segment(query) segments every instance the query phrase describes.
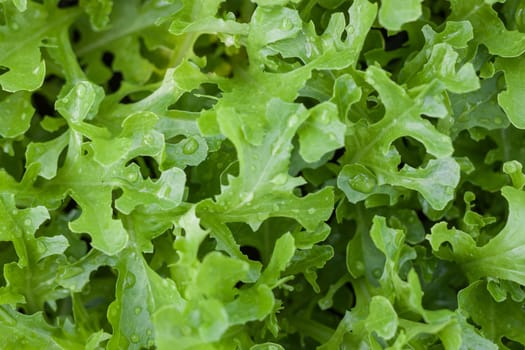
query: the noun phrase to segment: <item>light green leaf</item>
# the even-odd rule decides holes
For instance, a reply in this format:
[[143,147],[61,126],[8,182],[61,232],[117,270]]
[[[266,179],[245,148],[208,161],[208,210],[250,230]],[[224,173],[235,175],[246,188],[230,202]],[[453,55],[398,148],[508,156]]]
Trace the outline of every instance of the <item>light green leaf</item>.
[[[453,197],[453,191],[459,180],[459,165],[450,157],[452,146],[450,138],[439,132],[428,120],[421,118],[425,108],[423,95],[414,99],[401,87],[392,82],[383,70],[371,66],[367,71],[366,78],[378,91],[386,110],[383,118],[370,126],[362,120],[351,127],[346,141],[347,151],[342,160],[349,163],[344,166],[337,179],[338,187],[344,191],[350,202],[355,203],[363,200],[376,193],[382,193],[395,198],[395,194],[389,186],[398,186],[418,191],[435,209],[443,209]],[[424,167],[416,168],[406,165],[398,171],[401,156],[392,145],[393,141],[403,136],[410,136],[423,144],[428,153],[439,158],[430,160]]]
[[[509,213],[505,227],[485,245],[478,247],[474,239],[469,234],[453,228],[448,230],[445,223],[436,224],[432,229],[432,233],[428,238],[434,251],[438,252],[443,258],[456,261],[460,264],[470,280],[474,281],[483,277],[492,277],[510,280],[525,286],[525,275],[522,268],[525,264],[522,252],[525,247],[525,240],[521,234],[523,225],[521,211],[525,206],[525,196],[522,191],[511,187],[506,186],[500,191],[509,204]],[[440,247],[446,242],[450,242],[452,250]]]
[[113,7],[113,0],[80,0],[79,4],[90,17],[91,24],[95,30],[102,30],[106,28],[108,24],[110,15]]
[[386,0],[381,3],[381,5],[378,18],[380,23],[388,30],[400,30],[403,24],[413,21],[419,18],[422,12],[421,9],[421,4],[422,0],[411,0],[407,1],[399,0]]
[[66,132],[58,137],[46,142],[34,142],[29,144],[26,150],[26,167],[37,166],[39,167],[39,175],[46,179],[51,179],[56,176],[57,170],[58,160],[61,153],[67,145],[69,140],[69,133]]
[[467,20],[471,22],[474,32],[474,39],[477,43],[485,45],[491,54],[497,55],[503,57],[515,57],[521,55],[525,50],[525,34],[515,30],[507,30],[504,23],[502,22],[497,13],[492,7],[492,5],[483,0],[451,0],[451,12],[450,20]]
[[17,10],[11,2],[4,5],[4,16],[8,19],[5,25],[0,26],[0,66],[7,68],[7,72],[0,74],[0,84],[5,91],[14,92],[22,90],[33,91],[42,85],[46,72],[46,66],[41,57],[40,47],[43,39],[52,37],[63,28],[67,28],[79,12],[71,11],[66,15],[58,15],[48,12],[45,6],[32,1],[28,3],[27,9],[21,13],[18,9],[23,8],[24,3],[16,0]]
[[4,100],[0,101],[0,135],[7,138],[14,138],[25,133],[29,129],[32,117],[35,110],[31,104],[30,98],[30,94],[23,92],[17,92],[7,96]]
[[520,57],[518,58],[498,58],[496,62],[496,69],[503,71],[504,73],[506,85],[506,90],[498,94],[498,101],[500,105],[513,125],[521,129],[525,129],[525,120],[523,117],[521,112],[525,106],[521,98],[523,91],[523,87],[521,83],[524,70],[525,72],[525,60]]
[[329,102],[325,102],[316,106],[309,110],[309,116],[305,123],[300,128],[298,131],[300,146],[300,153],[304,160],[311,163],[318,161],[324,154],[334,150],[343,146],[346,127],[339,119],[336,105]]
[[67,334],[67,331],[58,327],[49,325],[45,320],[43,313],[39,312],[32,315],[25,315],[18,312],[7,306],[0,306],[0,329],[3,334],[10,334],[10,337],[2,337],[0,340],[0,346],[4,349],[15,349],[22,346],[28,349],[35,349],[43,347],[52,350],[63,350],[67,349],[76,350],[84,349],[82,338],[77,334]]
[[[0,241],[12,241],[19,259],[18,264],[23,267],[35,262],[37,257],[32,255],[37,252],[38,247],[36,239],[34,235],[40,225],[49,218],[48,210],[42,206],[34,208],[29,208],[20,210],[16,208],[13,194],[2,194],[0,197],[0,214],[2,225],[0,228]],[[48,249],[43,249],[42,254]]]
[[291,192],[305,181],[300,178],[290,176],[286,171],[289,161],[293,137],[300,125],[308,118],[303,106],[274,99],[269,102],[266,116],[256,123],[246,121],[247,116],[238,114],[233,109],[227,114],[219,114],[219,121],[222,131],[235,145],[239,160],[239,176],[230,179],[230,184],[223,188],[222,192],[216,199],[216,203],[202,203],[203,215],[219,215],[226,221],[245,221],[255,228],[264,220],[272,216],[282,216],[294,218],[308,229],[313,230],[330,215],[333,192],[329,187],[300,199]]
[[519,332],[519,325],[525,322],[521,304],[510,300],[503,301],[498,303],[492,297],[486,288],[486,283],[482,281],[476,281],[458,293],[458,302],[460,310],[465,313],[477,324],[481,327],[482,334],[489,339],[495,342],[499,346],[485,342],[485,348],[490,349],[503,348],[502,336],[521,343],[525,342],[523,333]]
[[124,250],[116,266],[119,272],[116,288],[116,300],[108,307],[108,319],[113,328],[113,334],[108,344],[108,349],[120,349],[124,347],[130,349],[137,349],[154,346],[155,330],[153,322],[153,314],[163,306],[171,304],[177,306],[183,303],[174,283],[167,279],[163,279],[151,270],[140,253],[129,248]]
[[369,314],[365,322],[366,327],[371,330],[373,330],[381,337],[387,340],[392,339],[396,333],[398,325],[398,319],[397,314],[389,300],[381,296],[373,296],[370,302]]

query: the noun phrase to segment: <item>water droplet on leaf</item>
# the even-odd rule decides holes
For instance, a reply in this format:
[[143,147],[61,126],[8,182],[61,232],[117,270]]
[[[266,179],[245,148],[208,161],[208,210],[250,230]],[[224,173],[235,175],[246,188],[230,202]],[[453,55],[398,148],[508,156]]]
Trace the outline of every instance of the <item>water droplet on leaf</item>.
[[136,281],[136,278],[134,274],[130,273],[126,276],[124,287],[127,288],[131,288],[135,285]]
[[74,266],[70,267],[61,275],[62,280],[63,279],[69,279],[77,276],[83,273],[84,271],[84,269],[80,267]]
[[295,115],[290,116],[290,117],[287,123],[288,127],[294,127],[298,124],[299,120],[298,116],[294,114]]
[[47,250],[47,246],[43,241],[39,240],[38,239],[36,244],[37,246],[37,252],[40,254],[44,254]]
[[376,180],[372,177],[365,173],[357,173],[352,177],[348,180],[350,187],[357,191],[364,193],[368,193],[372,192],[376,185]]
[[361,261],[357,261],[355,264],[355,268],[359,274],[360,273],[361,273],[365,271],[365,266],[363,262]]
[[291,30],[293,27],[293,23],[289,20],[291,19],[285,18],[282,22],[280,26],[281,29],[287,31]]
[[199,147],[199,143],[198,142],[195,138],[191,137],[187,138],[182,150],[184,154],[188,154],[187,155],[195,153]]
[[83,85],[78,85],[76,89],[76,92],[77,96],[82,97],[86,92],[86,87]]
[[141,307],[137,307],[134,309],[134,313],[137,315],[141,313],[142,309]]
[[130,338],[131,342],[136,343],[138,343],[140,339],[138,335],[134,334],[132,334]]
[[312,47],[312,43],[311,45],[310,41],[306,41],[305,44],[305,53],[307,58],[310,58],[312,55],[313,48]]
[[287,175],[284,173],[280,173],[271,179],[270,182],[277,185],[284,185],[287,181]]
[[328,124],[330,120],[328,113],[326,111],[322,111],[319,116],[319,121],[323,124]]
[[375,277],[373,278],[379,279],[382,275],[382,270],[378,268],[379,269],[375,269],[372,271],[372,275]]
[[244,192],[240,194],[240,196],[243,202],[248,202],[252,201],[254,195],[253,192]]
[[147,145],[151,145],[153,142],[153,137],[150,135],[146,135],[144,138],[144,143]]
[[309,212],[307,213],[311,215],[315,214],[316,210],[313,208],[309,208],[307,212]]

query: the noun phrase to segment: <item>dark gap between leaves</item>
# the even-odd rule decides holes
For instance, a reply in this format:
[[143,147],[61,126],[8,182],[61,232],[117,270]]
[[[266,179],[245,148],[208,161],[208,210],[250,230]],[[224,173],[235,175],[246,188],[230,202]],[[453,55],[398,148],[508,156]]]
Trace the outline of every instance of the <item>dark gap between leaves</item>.
[[66,8],[76,6],[78,5],[78,0],[59,0],[57,6],[59,8]]
[[260,252],[259,251],[256,247],[248,245],[245,245],[240,247],[241,252],[245,255],[251,260],[258,261],[262,261]]
[[[112,77],[108,80],[107,85],[107,89],[109,93],[113,93],[119,90],[121,86],[121,84],[123,80],[123,76],[121,72],[117,71],[113,73]],[[129,98],[127,95],[125,98]]]

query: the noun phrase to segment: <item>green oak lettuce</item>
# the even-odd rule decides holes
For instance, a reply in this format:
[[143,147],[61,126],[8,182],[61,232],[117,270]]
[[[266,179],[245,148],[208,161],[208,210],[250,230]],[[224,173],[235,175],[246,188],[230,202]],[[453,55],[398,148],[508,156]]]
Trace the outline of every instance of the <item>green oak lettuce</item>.
[[186,349],[190,350],[351,349],[516,349],[525,347],[525,236],[523,231],[525,206],[525,134],[523,78],[525,74],[525,3],[520,0],[78,0],[0,0],[0,333],[0,349]]

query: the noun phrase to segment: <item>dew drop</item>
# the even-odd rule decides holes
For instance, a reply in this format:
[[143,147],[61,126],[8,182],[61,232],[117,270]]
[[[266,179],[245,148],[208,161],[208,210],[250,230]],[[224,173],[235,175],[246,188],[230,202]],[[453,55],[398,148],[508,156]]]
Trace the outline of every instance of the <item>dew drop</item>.
[[299,121],[299,120],[298,116],[294,114],[295,115],[290,116],[290,117],[287,123],[288,127],[293,127],[297,125]]
[[253,192],[244,192],[240,194],[241,199],[242,197],[243,202],[248,202],[252,201],[252,200],[254,196]]
[[150,135],[146,135],[144,138],[144,143],[147,145],[151,145],[153,142],[153,137]]
[[496,117],[494,120],[495,123],[499,125],[502,124],[502,119],[500,117]]
[[188,154],[187,155],[195,153],[199,147],[199,143],[198,142],[195,138],[191,137],[187,138],[182,150],[184,154]]
[[284,185],[287,181],[287,175],[284,173],[280,173],[271,179],[270,182],[277,185]]
[[372,274],[374,278],[379,279],[381,277],[382,273],[381,269],[377,268],[372,271]]
[[146,334],[149,336],[153,335],[152,334],[152,330],[151,329],[147,329],[149,330],[146,330]]
[[351,34],[354,33],[355,29],[354,26],[350,25],[346,28],[347,34]]
[[132,181],[136,181],[138,177],[139,176],[135,173],[131,173],[127,175],[128,180]]
[[149,339],[147,343],[147,346],[150,347],[150,348],[155,346],[155,341],[153,339]]
[[359,274],[360,273],[361,273],[365,271],[365,266],[363,262],[361,261],[357,261],[355,264],[355,268]]
[[134,313],[137,315],[141,313],[142,309],[141,307],[137,307],[134,309]]
[[132,334],[130,338],[131,342],[134,343],[138,343],[140,339],[138,335],[134,334]]
[[369,193],[372,192],[376,185],[376,179],[371,176],[365,173],[358,173],[348,180],[350,187],[359,192],[365,193]]
[[291,19],[285,18],[282,22],[280,26],[281,29],[285,31],[288,31],[292,29],[293,27],[293,23],[289,20]]
[[228,47],[230,47],[234,45],[235,45],[235,38],[233,36],[229,35],[230,36],[226,36],[224,40],[224,44]]
[[15,31],[19,30],[20,28],[19,24],[15,22],[14,21],[11,25],[11,29],[13,29]]
[[279,204],[275,203],[274,203],[272,207],[273,211],[276,212],[280,210],[280,208]]
[[47,246],[43,241],[39,240],[38,239],[36,244],[37,248],[37,252],[40,254],[42,254],[46,252],[47,250]]
[[86,87],[83,85],[78,85],[76,89],[76,92],[77,96],[82,97],[86,92]]
[[31,72],[32,73],[35,75],[38,75],[40,72],[40,66],[36,66]]
[[62,279],[67,279],[75,277],[83,273],[84,271],[84,269],[80,267],[76,266],[71,266],[73,267],[69,267],[61,276]]
[[323,124],[328,124],[330,120],[328,113],[326,111],[322,111],[319,116],[319,121]]
[[309,208],[307,212],[309,212],[307,213],[311,215],[315,214],[316,210],[313,208]]
[[130,273],[126,276],[124,287],[125,285],[125,288],[131,288],[135,285],[136,281],[136,278],[134,274]]
[[305,53],[307,58],[311,58],[313,49],[312,48],[312,43],[311,45],[310,41],[306,41],[305,44]]
[[515,21],[518,28],[521,32],[525,27],[525,8],[519,8],[515,13]]
[[171,2],[166,0],[160,0],[155,3],[155,7],[159,8],[171,5]]
[[25,221],[24,219],[24,225],[27,226],[31,226],[32,222],[30,219],[26,219]]

